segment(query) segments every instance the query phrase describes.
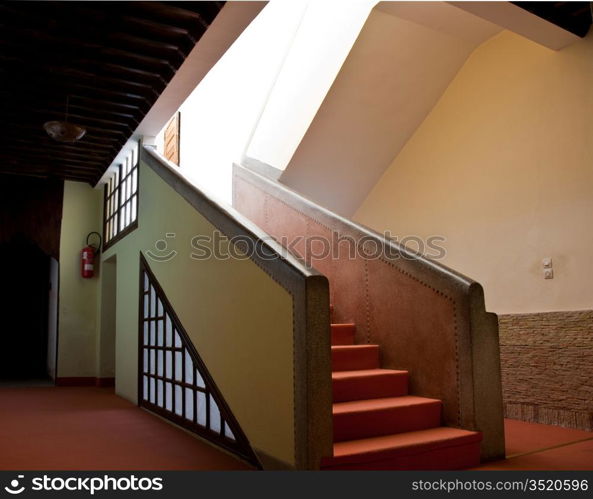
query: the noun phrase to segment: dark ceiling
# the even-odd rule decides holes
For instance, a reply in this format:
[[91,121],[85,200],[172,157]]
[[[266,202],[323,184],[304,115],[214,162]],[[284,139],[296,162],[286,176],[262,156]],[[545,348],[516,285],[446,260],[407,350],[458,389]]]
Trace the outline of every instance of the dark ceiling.
[[519,1],[512,3],[578,36],[583,37],[586,35],[592,23],[591,3],[583,1],[571,1],[565,2],[545,1],[541,2]]
[[[221,9],[224,2],[24,2],[0,1],[0,173],[61,178],[96,183],[147,113],[189,53]],[[67,97],[69,101],[69,121],[84,126],[88,132],[79,142],[67,144],[59,143],[49,138],[43,128],[44,121],[64,120]]]

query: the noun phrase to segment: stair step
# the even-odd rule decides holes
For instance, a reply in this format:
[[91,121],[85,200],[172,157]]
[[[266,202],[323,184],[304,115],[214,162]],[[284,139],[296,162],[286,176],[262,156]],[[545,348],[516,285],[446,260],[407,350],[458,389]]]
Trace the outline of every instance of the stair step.
[[356,327],[354,324],[331,324],[331,345],[350,345],[354,344],[354,339]]
[[325,469],[346,470],[350,469],[389,470],[435,470],[458,469],[473,467],[478,465],[480,461],[480,444],[482,437],[481,433],[446,427],[441,427],[423,430],[341,442],[334,444],[334,456],[330,458],[324,458],[321,465]]
[[414,396],[393,397],[333,403],[333,422],[334,442],[372,437],[420,430],[437,427],[441,424],[441,416],[442,404],[440,400]]
[[339,402],[388,397],[394,397],[407,395],[408,383],[408,372],[395,370],[383,369],[369,369],[365,370],[355,370],[332,372],[333,396],[333,402]]
[[332,371],[347,371],[373,369],[379,368],[379,345],[335,345],[331,347],[332,365]]

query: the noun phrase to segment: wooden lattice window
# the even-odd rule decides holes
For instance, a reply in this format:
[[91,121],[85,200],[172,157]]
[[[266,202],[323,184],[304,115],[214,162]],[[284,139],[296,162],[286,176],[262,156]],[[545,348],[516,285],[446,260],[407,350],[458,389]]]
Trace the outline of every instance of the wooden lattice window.
[[215,384],[205,365],[185,331],[143,256],[140,255],[139,381],[138,392],[139,404],[150,410],[238,455],[259,468],[259,463],[246,437]]
[[104,234],[105,248],[123,237],[137,227],[138,205],[138,156],[136,150],[132,150],[125,159],[115,170],[105,187],[104,224]]
[[166,125],[164,133],[164,155],[166,159],[178,165],[180,164],[180,112],[177,112]]

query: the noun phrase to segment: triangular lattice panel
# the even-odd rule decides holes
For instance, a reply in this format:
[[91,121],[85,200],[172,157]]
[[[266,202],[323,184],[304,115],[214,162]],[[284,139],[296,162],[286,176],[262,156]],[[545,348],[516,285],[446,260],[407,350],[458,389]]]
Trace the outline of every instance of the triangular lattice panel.
[[237,454],[244,459],[258,466],[258,462],[246,438],[184,329],[143,256],[140,255],[141,264],[140,269],[139,364],[139,390],[138,397],[140,405],[164,417]]

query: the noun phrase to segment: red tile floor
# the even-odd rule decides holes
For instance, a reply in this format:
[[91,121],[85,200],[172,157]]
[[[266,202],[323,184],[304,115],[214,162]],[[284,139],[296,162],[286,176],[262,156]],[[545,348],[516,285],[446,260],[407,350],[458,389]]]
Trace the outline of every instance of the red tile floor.
[[[108,388],[40,387],[0,387],[0,470],[181,470],[247,470],[249,466],[180,429],[140,409],[133,404],[117,396]],[[507,459],[482,465],[479,469],[502,470],[506,469],[593,470],[593,433],[507,419],[505,426],[507,442]]]
[[475,469],[486,470],[593,470],[593,432],[582,431],[554,426],[531,423],[516,420],[506,419],[505,424],[506,452],[508,459],[487,463]]
[[0,470],[249,470],[249,466],[114,394],[112,388],[52,387],[8,388],[0,387]]

